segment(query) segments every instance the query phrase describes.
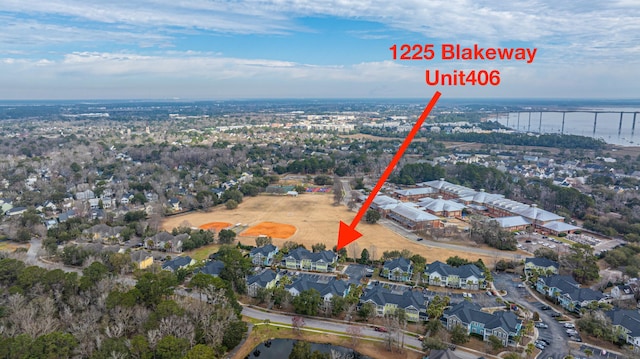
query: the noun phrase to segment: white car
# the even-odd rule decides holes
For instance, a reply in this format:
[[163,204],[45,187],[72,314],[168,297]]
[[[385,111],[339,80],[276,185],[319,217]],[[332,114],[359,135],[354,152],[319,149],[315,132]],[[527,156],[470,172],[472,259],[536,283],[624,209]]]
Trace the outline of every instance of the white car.
[[572,323],[565,323],[563,324],[564,328],[571,329],[575,329],[575,325]]

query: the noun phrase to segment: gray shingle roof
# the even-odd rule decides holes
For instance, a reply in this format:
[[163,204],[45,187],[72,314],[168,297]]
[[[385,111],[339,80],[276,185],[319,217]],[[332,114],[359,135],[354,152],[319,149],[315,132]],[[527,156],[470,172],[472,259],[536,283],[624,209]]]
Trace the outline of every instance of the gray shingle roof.
[[251,249],[250,254],[252,256],[256,256],[254,255],[260,254],[266,257],[270,253],[278,249],[277,248],[276,246],[272,244],[268,244],[264,246]]
[[515,212],[526,218],[530,220],[545,221],[543,222],[550,221],[554,221],[563,220],[564,218],[551,212],[539,208],[535,205],[531,205],[531,206],[523,208],[517,209]]
[[633,310],[614,309],[604,313],[612,320],[612,324],[621,326],[629,330],[629,334],[633,337],[640,337],[640,312],[637,310]]
[[576,226],[566,223],[558,221],[554,221],[543,225],[544,228],[557,232],[566,232],[580,229],[580,227]]
[[453,315],[459,318],[463,323],[468,324],[475,322],[484,324],[484,327],[488,329],[493,329],[502,328],[508,333],[517,333],[517,325],[521,323],[513,312],[507,311],[497,311],[492,314],[483,312],[481,311],[481,307],[477,304],[465,300],[446,310],[445,309],[444,315],[448,317]]
[[521,226],[525,226],[530,225],[530,222],[525,219],[524,217],[520,216],[510,216],[508,217],[492,218],[491,221],[493,221],[497,222],[500,227],[503,228],[507,228]]
[[289,285],[286,286],[287,291],[292,288],[298,291],[299,293],[307,290],[314,289],[318,291],[323,298],[326,294],[331,294],[334,296],[343,296],[349,284],[343,280],[338,280],[334,277],[328,277],[324,276],[320,277],[313,277],[305,275],[302,275],[297,278]]
[[173,270],[176,270],[182,267],[188,266],[191,262],[191,257],[187,256],[179,256],[165,262],[162,266],[163,270],[169,268]]
[[424,188],[412,188],[393,191],[397,194],[403,196],[423,195],[427,195],[432,194],[437,192],[437,191],[430,187],[426,187],[426,188],[422,187]]
[[259,286],[263,288],[270,282],[274,280],[278,276],[272,269],[266,269],[261,272],[257,274],[253,275],[247,277],[247,285],[257,284]]
[[365,291],[360,300],[361,303],[372,302],[383,307],[386,303],[395,304],[400,308],[406,309],[412,306],[420,311],[425,311],[426,307],[425,303],[426,301],[422,292],[408,290],[401,293],[392,291],[389,289],[381,285],[377,285],[372,288]]
[[552,266],[556,268],[560,268],[558,262],[550,260],[551,259],[545,258],[535,257],[533,258],[526,258],[525,261],[525,266],[527,263],[531,263],[536,266],[541,267],[548,267]]
[[458,267],[454,267],[440,261],[436,261],[427,265],[424,272],[429,274],[435,272],[439,273],[442,276],[456,275],[461,278],[467,278],[473,276],[477,278],[484,278],[484,272],[478,267],[474,264],[468,264]]
[[412,221],[417,222],[434,221],[439,219],[438,217],[421,210],[415,208],[405,203],[402,203],[391,209],[391,212],[399,215]]
[[546,276],[537,278],[542,281],[549,287],[553,287],[557,288],[563,292],[563,293],[567,293],[571,292],[577,288],[579,288],[579,284],[571,276],[561,275],[554,275],[550,276]]
[[314,253],[302,247],[299,247],[290,251],[286,258],[292,258],[298,261],[305,259],[309,259],[313,262],[317,262],[321,261],[327,263],[332,263],[336,257],[336,253],[332,251],[327,250]]
[[427,198],[420,200],[418,204],[425,209],[433,212],[437,212],[448,211],[446,212],[460,211],[466,207],[465,205],[452,201],[443,199],[441,196],[435,199]]
[[385,261],[383,268],[385,268],[389,270],[389,271],[393,271],[396,268],[398,268],[405,272],[409,272],[410,270],[411,265],[411,261],[405,258],[401,257],[394,259]]
[[222,261],[216,260],[212,260],[207,262],[204,266],[195,270],[194,273],[201,273],[199,272],[206,274],[216,276],[220,275],[221,270],[224,268],[224,264]]

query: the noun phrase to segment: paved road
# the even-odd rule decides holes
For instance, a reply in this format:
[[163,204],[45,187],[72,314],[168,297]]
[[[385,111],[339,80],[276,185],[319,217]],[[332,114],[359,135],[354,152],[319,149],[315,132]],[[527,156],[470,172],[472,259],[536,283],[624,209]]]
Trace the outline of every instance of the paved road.
[[351,199],[351,195],[352,189],[350,185],[350,179],[340,179],[341,184],[344,195],[343,199],[342,200],[343,205],[347,206]]
[[[484,248],[471,248],[468,246],[461,245],[427,240],[426,239],[417,243],[429,247],[434,247],[468,252],[472,251],[472,252],[494,257],[512,260],[518,260],[523,259],[523,255],[505,251],[495,250]],[[410,240],[415,241],[420,237],[393,221],[388,219],[381,219],[378,223],[382,224],[394,232]]]
[[538,337],[549,341],[550,345],[546,347],[538,357],[546,359],[551,358],[560,359],[569,354],[567,344],[568,339],[564,328],[555,319],[551,317],[553,310],[542,311],[541,308],[544,304],[540,303],[531,296],[526,288],[517,288],[518,284],[522,283],[519,279],[519,275],[507,274],[494,274],[494,285],[498,290],[507,290],[507,295],[502,298],[520,304],[532,312],[538,312],[542,321],[550,327],[547,329],[535,328],[538,332]]
[[[330,331],[336,331],[346,333],[349,326],[358,325],[362,328],[362,335],[368,337],[374,337],[383,340],[386,334],[375,331],[372,327],[363,325],[321,320],[312,318],[304,318],[306,328],[312,328]],[[272,322],[291,324],[291,315],[269,312],[265,312],[261,310],[245,306],[243,308],[242,314],[255,319],[262,320],[268,319]],[[421,347],[421,342],[416,338],[411,336],[405,335],[405,344],[417,347]]]

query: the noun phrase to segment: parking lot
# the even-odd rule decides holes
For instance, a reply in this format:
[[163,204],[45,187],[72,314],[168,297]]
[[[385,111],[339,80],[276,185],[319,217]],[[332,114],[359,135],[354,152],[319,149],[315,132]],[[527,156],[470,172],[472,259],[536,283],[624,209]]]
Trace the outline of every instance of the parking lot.
[[525,234],[527,233],[519,232],[523,234],[516,235],[518,242],[518,248],[533,253],[536,249],[541,248],[547,248],[556,251],[560,254],[568,252],[570,245],[553,238],[537,233]]

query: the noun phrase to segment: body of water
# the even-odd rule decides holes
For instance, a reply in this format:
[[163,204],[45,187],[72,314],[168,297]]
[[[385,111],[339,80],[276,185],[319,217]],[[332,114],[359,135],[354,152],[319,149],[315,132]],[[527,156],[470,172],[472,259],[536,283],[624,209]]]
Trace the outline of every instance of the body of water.
[[[274,339],[267,342],[264,342],[257,346],[246,358],[276,359],[284,359],[288,358],[294,344],[298,341],[290,339]],[[312,352],[317,350],[323,353],[331,353],[332,349],[335,352],[340,354],[340,358],[349,359],[372,359],[348,348],[329,344],[310,343]]]
[[[584,109],[585,112],[576,111],[564,113],[564,129],[563,125],[563,112],[540,112],[534,111],[530,112],[510,113],[506,115],[500,115],[497,120],[501,124],[521,132],[569,134],[598,138],[608,143],[626,146],[640,146],[640,108],[634,107],[614,107],[610,108]],[[595,113],[586,111],[604,111],[597,115],[597,123],[594,130]],[[634,112],[637,112],[635,128],[633,128]],[[620,115],[623,111],[621,128],[620,126]]]

